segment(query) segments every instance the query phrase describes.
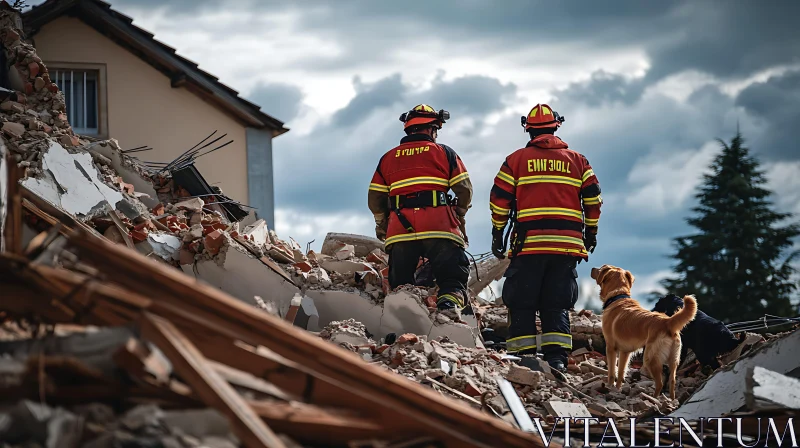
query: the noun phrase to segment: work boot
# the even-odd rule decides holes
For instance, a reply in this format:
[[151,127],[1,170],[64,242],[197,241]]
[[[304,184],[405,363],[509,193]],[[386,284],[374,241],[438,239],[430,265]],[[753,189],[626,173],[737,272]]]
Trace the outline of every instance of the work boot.
[[525,354],[520,353],[516,354],[520,359],[514,361],[517,365],[528,368],[534,371],[543,371],[540,361],[537,357],[535,353],[531,354]]
[[440,300],[437,304],[437,309],[441,311],[446,310],[451,310],[456,308],[456,305],[452,302],[448,300]]
[[558,359],[555,359],[547,362],[550,365],[551,369],[556,370],[563,373],[567,371],[565,364],[562,360]]

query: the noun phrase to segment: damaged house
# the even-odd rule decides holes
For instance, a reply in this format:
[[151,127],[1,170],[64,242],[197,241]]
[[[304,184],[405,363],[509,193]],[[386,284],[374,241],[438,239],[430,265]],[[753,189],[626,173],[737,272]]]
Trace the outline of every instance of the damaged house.
[[196,164],[210,184],[219,186],[225,194],[256,208],[257,216],[274,227],[274,195],[273,190],[272,139],[288,131],[281,121],[261,111],[259,106],[240,97],[237,92],[202,70],[195,63],[178,55],[174,49],[156,40],[152,34],[134,25],[132,19],[114,10],[102,0],[48,0],[23,14],[27,38],[36,46],[39,56],[48,67],[50,78],[63,92],[71,125],[79,135],[101,139],[113,138],[123,143],[125,149],[154,149],[139,153],[145,161],[170,162],[214,130],[218,131],[214,138],[225,135],[218,143],[233,142],[221,150],[199,159]]
[[[123,150],[117,140],[83,136],[51,68],[27,39],[15,11],[0,1],[0,40],[4,56],[18,76],[22,89],[0,91],[0,415],[0,441],[11,447],[199,446],[413,448],[444,447],[539,447],[552,438],[557,445],[608,442],[603,426],[616,421],[623,444],[651,442],[657,432],[664,447],[673,442],[692,447],[691,439],[659,431],[655,417],[686,417],[695,435],[710,437],[715,427],[697,425],[697,417],[724,416],[749,418],[747,434],[766,433],[767,416],[782,430],[800,416],[800,400],[795,392],[800,386],[800,334],[796,324],[777,334],[748,334],[715,372],[704,369],[690,356],[679,369],[676,400],[654,395],[654,382],[634,359],[624,386],[617,390],[608,385],[601,316],[585,309],[571,312],[574,346],[565,375],[553,370],[542,360],[536,370],[517,366],[503,348],[508,315],[500,297],[494,303],[479,298],[481,290],[501,276],[508,262],[486,257],[472,266],[469,283],[471,306],[463,312],[436,310],[435,290],[417,286],[387,287],[387,259],[382,242],[365,236],[329,233],[318,254],[275,232],[264,218],[256,220],[229,195],[212,190],[209,171],[189,153],[165,170],[144,162],[140,154]],[[28,21],[40,14],[38,36],[46,36],[47,23],[69,25],[104,39],[112,33],[100,23],[109,18],[125,21],[100,1],[49,1],[29,12]],[[600,422],[587,435],[579,423],[566,433],[558,418],[594,418]],[[197,95],[191,80],[168,92]],[[751,439],[739,443],[733,435],[725,446],[756,446]],[[728,435],[736,432],[735,424],[719,424]],[[630,418],[639,418],[640,425],[630,429]]]

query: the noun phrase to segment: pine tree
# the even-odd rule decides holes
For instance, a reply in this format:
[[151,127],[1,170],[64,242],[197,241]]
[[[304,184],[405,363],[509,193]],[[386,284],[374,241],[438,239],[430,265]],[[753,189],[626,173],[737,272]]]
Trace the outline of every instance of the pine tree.
[[712,173],[704,176],[704,182],[696,195],[700,205],[692,209],[695,215],[686,221],[699,232],[693,235],[679,237],[674,240],[676,264],[673,268],[677,276],[661,282],[668,292],[680,295],[695,294],[701,310],[723,321],[732,322],[757,319],[764,315],[793,316],[797,311],[791,300],[798,286],[791,262],[800,252],[793,249],[793,239],[800,235],[800,225],[784,223],[791,215],[774,211],[769,197],[771,192],[762,187],[766,181],[757,161],[744,146],[741,134],[737,133],[729,146],[721,140],[722,150],[711,166]]

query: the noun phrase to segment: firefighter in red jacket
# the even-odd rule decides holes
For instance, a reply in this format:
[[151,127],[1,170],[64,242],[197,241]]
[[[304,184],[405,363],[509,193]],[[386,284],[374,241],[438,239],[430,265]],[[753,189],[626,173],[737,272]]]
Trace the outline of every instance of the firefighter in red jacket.
[[[420,104],[400,116],[407,136],[401,139],[400,144],[383,155],[369,185],[368,204],[376,223],[376,236],[384,241],[389,255],[389,283],[392,288],[405,284],[412,284],[420,257],[428,258],[438,287],[437,308],[464,308],[467,303],[466,286],[469,274],[469,266],[466,254],[465,214],[471,205],[472,186],[465,166],[452,148],[436,142],[438,131],[449,117],[449,112],[442,110],[437,112],[428,105]],[[447,194],[448,190],[455,192],[455,199]]]
[[[578,293],[576,265],[594,250],[602,200],[599,183],[586,157],[568,148],[567,144],[553,134],[565,119],[546,104],[538,104],[521,120],[531,139],[528,144],[507,157],[495,179],[490,198],[493,228],[492,251],[499,258],[504,258],[509,240],[511,262],[506,272],[502,295],[509,312],[509,336],[506,342],[508,352],[523,356],[523,365],[540,350],[553,368],[563,371],[567,363],[567,356],[572,347],[568,310],[574,306]],[[542,335],[537,331],[536,312],[540,316]],[[512,228],[504,239],[504,229],[510,220]]]

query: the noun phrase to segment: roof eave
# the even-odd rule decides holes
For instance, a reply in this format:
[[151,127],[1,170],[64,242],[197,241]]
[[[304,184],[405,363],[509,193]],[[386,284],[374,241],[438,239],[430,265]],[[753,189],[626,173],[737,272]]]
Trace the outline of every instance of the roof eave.
[[173,80],[179,76],[183,80],[181,85],[210,103],[225,110],[247,126],[272,130],[273,138],[289,131],[282,121],[260,111],[258,106],[238,96],[238,92],[219,82],[212,76],[202,71],[194,64],[177,54],[174,49],[154,39],[152,34],[132,24],[131,19],[111,9],[107,3],[96,0],[49,0],[23,14],[24,23],[32,36],[44,25],[65,14],[74,15],[88,25],[134,54]]

